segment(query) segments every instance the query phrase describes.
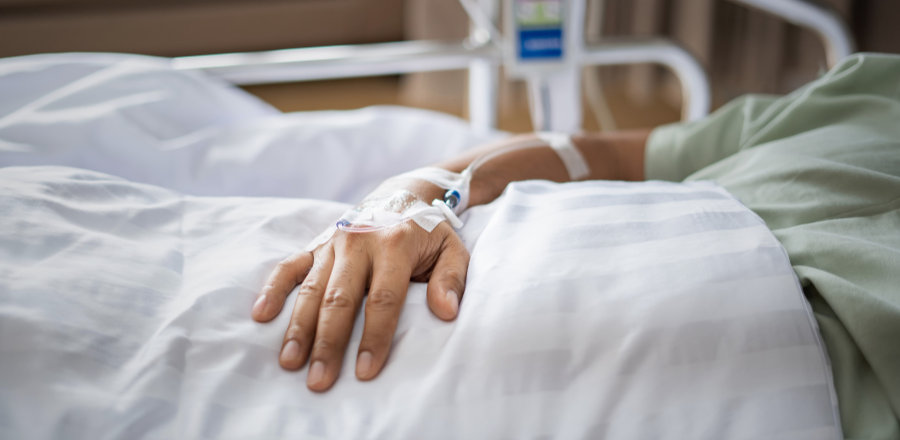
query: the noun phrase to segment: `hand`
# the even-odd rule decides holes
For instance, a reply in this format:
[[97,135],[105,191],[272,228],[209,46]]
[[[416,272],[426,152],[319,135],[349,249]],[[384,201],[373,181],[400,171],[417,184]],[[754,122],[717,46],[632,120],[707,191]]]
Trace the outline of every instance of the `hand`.
[[366,233],[352,233],[338,230],[332,239],[312,252],[301,251],[280,262],[268,280],[252,310],[252,317],[259,322],[271,321],[282,310],[287,295],[300,284],[290,323],[285,335],[279,360],[282,367],[291,370],[299,369],[310,359],[307,386],[313,391],[324,391],[334,384],[339,374],[358,308],[368,287],[363,335],[357,356],[356,375],[360,380],[370,380],[379,373],[387,359],[410,281],[428,281],[427,302],[433,313],[443,320],[453,320],[457,314],[459,302],[464,292],[469,255],[462,242],[447,222],[441,222],[430,234],[410,220],[392,228]]

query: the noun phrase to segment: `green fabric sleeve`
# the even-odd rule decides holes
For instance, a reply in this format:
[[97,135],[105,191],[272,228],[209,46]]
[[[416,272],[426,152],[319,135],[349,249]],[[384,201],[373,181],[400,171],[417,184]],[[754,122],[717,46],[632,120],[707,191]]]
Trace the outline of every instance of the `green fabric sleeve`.
[[900,55],[857,54],[847,58],[820,79],[784,97],[750,96],[735,101],[701,121],[663,126],[653,132],[646,145],[645,171],[647,178],[673,181],[714,180],[764,220],[785,248],[812,307],[833,366],[834,380],[846,439],[900,439]]
[[776,96],[748,95],[737,99],[724,106],[706,118],[695,122],[670,124],[655,128],[646,144],[645,175],[647,180],[681,181],[690,175],[718,161],[734,154],[746,146],[746,135],[754,120],[777,100]]

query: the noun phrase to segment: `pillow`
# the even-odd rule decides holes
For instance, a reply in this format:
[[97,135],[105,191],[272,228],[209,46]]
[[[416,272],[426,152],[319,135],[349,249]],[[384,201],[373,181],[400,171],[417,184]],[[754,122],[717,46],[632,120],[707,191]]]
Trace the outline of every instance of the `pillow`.
[[758,217],[715,184],[585,182],[560,184],[537,181],[512,184],[496,202],[467,211],[461,234],[472,254],[466,290],[457,320],[443,323],[426,308],[424,284],[412,284],[399,322],[389,363],[375,381],[359,382],[352,373],[364,315],[359,314],[341,376],[330,392],[314,394],[305,387],[306,368],[293,373],[278,367],[278,352],[290,314],[286,310],[270,323],[256,323],[248,316],[258,291],[278,260],[301,248],[348,207],[338,203],[295,199],[194,197],[89,171],[55,167],[0,168],[0,315],[0,438],[165,438],[270,439],[283,438],[400,439],[597,438],[835,439],[841,436],[828,364],[816,326],[783,249]]

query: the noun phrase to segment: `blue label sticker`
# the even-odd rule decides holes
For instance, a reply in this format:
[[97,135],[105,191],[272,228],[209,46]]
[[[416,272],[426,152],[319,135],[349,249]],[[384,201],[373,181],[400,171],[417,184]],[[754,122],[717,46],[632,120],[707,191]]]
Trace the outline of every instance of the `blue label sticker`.
[[562,29],[519,30],[519,56],[523,59],[562,59],[563,47]]

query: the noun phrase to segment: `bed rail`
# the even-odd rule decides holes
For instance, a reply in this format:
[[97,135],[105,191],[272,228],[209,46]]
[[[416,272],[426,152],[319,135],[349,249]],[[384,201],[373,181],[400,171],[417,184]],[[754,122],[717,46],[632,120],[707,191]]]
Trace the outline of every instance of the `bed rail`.
[[731,0],[732,2],[745,5],[778,16],[795,25],[809,29],[819,36],[825,46],[828,68],[833,67],[842,59],[856,51],[854,39],[841,17],[832,10],[801,0]]
[[346,78],[458,69],[466,69],[473,60],[499,61],[499,52],[488,46],[470,48],[461,43],[450,43],[430,41],[408,41],[404,42],[288,49],[262,52],[208,55],[174,58],[171,65],[177,70],[201,70],[239,85]]
[[[465,44],[428,41],[410,41],[405,42],[292,49],[261,52],[208,55],[174,58],[171,63],[175,69],[203,71],[238,85],[359,77],[458,69],[470,69],[470,86],[469,115],[475,129],[484,130],[495,126],[497,68],[502,58],[500,49],[488,44],[473,48]],[[705,115],[709,108],[709,85],[704,71],[692,56],[675,44],[667,40],[625,39],[586,47],[580,62],[584,65],[604,65],[652,62],[670,67],[682,82],[685,98],[685,119],[696,119]]]
[[[496,127],[498,67],[502,61],[501,49],[489,38],[471,38],[464,42],[410,41],[391,43],[289,49],[261,52],[208,55],[174,58],[171,63],[175,69],[203,71],[239,85],[318,80],[461,69],[469,70],[469,117],[473,128],[480,131]],[[532,117],[536,129],[571,131],[580,129],[581,121],[580,82],[580,66],[655,63],[670,68],[681,82],[683,93],[682,120],[697,120],[709,113],[711,102],[710,84],[704,69],[690,53],[672,41],[664,39],[632,39],[605,40],[602,44],[585,46],[580,42],[579,53],[571,71],[545,81],[531,81],[529,85]],[[854,42],[842,20],[834,12],[801,0],[730,0],[780,16],[793,24],[811,29],[823,39],[830,67],[854,51]],[[493,0],[471,0],[491,10],[488,17],[496,16]],[[576,0],[577,6],[583,9],[583,0]],[[473,37],[477,36],[478,29],[473,29]]]
[[616,65],[646,63],[654,63],[662,65],[672,70],[680,81],[682,88],[683,99],[682,116],[684,120],[697,120],[707,115],[710,109],[711,95],[709,81],[703,68],[692,55],[680,46],[667,39],[651,39],[635,40],[622,39],[618,40],[607,40],[603,44],[589,45],[585,47],[582,57],[582,65]]
[[500,61],[499,49],[487,44],[475,47],[466,42],[406,41],[402,42],[289,49],[260,52],[208,55],[174,58],[171,63],[174,69],[202,71],[239,85],[305,81],[386,75],[445,70],[469,69],[469,118],[474,129],[481,132],[493,129],[496,125],[497,89],[496,66]]

